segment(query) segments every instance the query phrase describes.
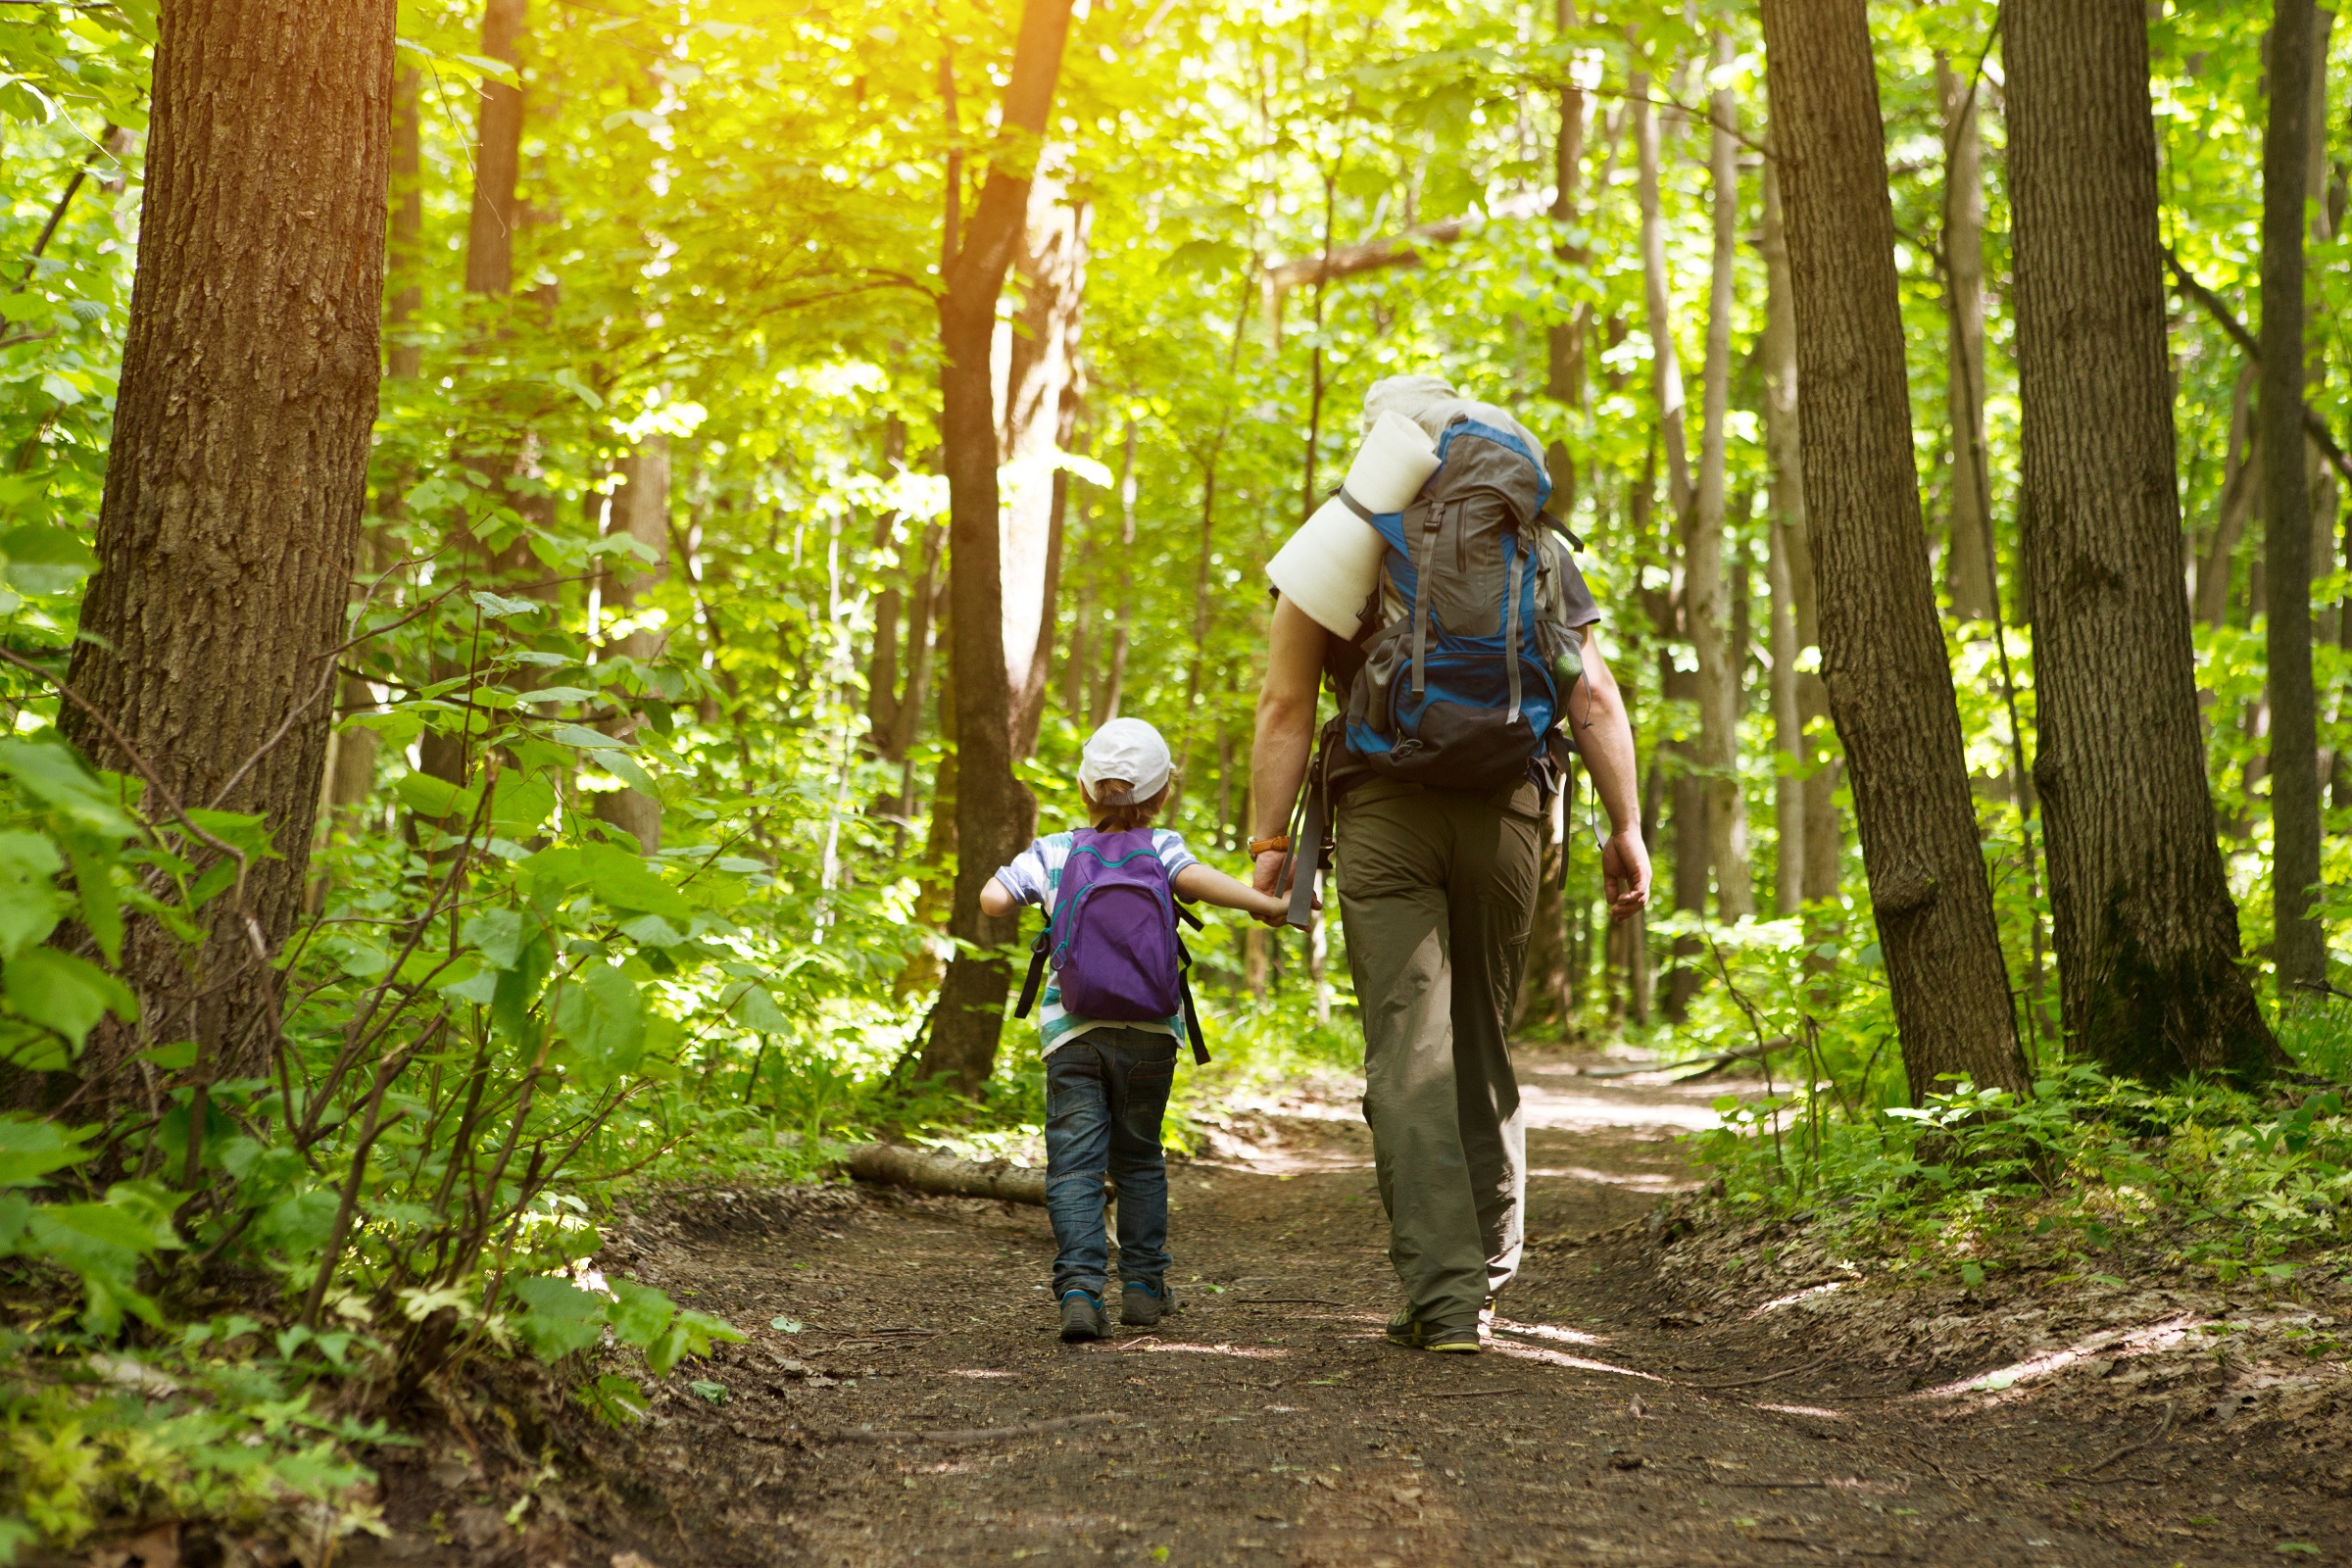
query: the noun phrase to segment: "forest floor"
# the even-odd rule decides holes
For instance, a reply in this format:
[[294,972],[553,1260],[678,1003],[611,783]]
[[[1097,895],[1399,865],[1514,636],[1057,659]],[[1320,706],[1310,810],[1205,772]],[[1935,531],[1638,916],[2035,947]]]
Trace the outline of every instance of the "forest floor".
[[[1842,1558],[1945,1564],[2204,1564],[2352,1559],[2344,1367],[2315,1376],[2277,1337],[2331,1320],[2321,1306],[2142,1296],[2060,1303],[1807,1278],[1802,1248],[1780,1268],[1733,1268],[1723,1231],[1679,1240],[1659,1201],[1693,1182],[1676,1133],[1708,1123],[1724,1085],[1584,1077],[1594,1057],[1551,1053],[1522,1063],[1530,1115],[1530,1250],[1482,1356],[1439,1356],[1389,1348],[1380,1333],[1396,1298],[1365,1129],[1340,1083],[1242,1115],[1170,1175],[1181,1312],[1154,1331],[1064,1347],[1047,1283],[1054,1243],[1040,1208],[872,1192],[704,1193],[622,1226],[611,1261],[750,1330],[752,1339],[662,1380],[648,1423],[603,1444],[602,1479],[537,1510],[463,1506],[467,1460],[427,1456],[446,1492],[386,1475],[395,1534],[360,1558],[604,1565],[1108,1563],[1348,1565],[1808,1563]],[[2235,1312],[2239,1335],[2218,1353],[2193,1331]]]

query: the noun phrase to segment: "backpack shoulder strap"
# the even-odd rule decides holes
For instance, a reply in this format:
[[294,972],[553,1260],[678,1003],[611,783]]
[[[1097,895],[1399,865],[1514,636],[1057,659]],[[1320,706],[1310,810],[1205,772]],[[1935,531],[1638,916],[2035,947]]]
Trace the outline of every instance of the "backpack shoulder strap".
[[[1212,1059],[1205,1046],[1189,976],[1193,958],[1180,934],[1177,939],[1179,958],[1179,987],[1182,1004],[1182,1014],[1196,1065],[1205,1065]],[[1201,923],[1179,906],[1180,912],[1198,928]]]

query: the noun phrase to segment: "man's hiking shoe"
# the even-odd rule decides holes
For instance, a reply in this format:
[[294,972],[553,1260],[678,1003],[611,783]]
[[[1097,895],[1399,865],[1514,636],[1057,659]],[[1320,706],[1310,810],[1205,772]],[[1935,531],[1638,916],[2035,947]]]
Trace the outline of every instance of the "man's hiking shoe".
[[1165,1316],[1173,1314],[1178,1308],[1174,1293],[1163,1282],[1156,1287],[1139,1281],[1129,1281],[1123,1287],[1120,1317],[1123,1326],[1134,1328],[1147,1328],[1154,1326]]
[[1101,1301],[1095,1295],[1084,1290],[1074,1289],[1062,1295],[1060,1305],[1060,1340],[1075,1343],[1098,1341],[1107,1337],[1109,1326]]
[[1390,1321],[1386,1333],[1389,1343],[1408,1348],[1438,1351],[1476,1353],[1482,1348],[1478,1325],[1448,1327],[1417,1321],[1408,1311],[1399,1313]]

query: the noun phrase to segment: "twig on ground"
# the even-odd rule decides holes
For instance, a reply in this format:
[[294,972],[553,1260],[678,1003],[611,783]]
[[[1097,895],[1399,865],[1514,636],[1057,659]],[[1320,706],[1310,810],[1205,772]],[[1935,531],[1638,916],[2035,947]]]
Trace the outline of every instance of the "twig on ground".
[[1706,1484],[1732,1488],[1754,1489],[1825,1489],[1831,1484],[1821,1480],[1797,1480],[1777,1479],[1773,1480],[1740,1481],[1713,1480]]
[[923,1431],[863,1429],[808,1430],[808,1435],[821,1442],[882,1444],[907,1443],[956,1446],[1040,1436],[1103,1424],[1116,1419],[1111,1412],[1100,1412],[995,1429],[956,1429]]
[[1418,1395],[1419,1398],[1446,1398],[1484,1396],[1521,1392],[1508,1386],[1494,1386],[1475,1389],[1438,1392]]
[[2141,1441],[2117,1448],[2085,1469],[2066,1479],[2079,1481],[2088,1477],[2121,1459],[2144,1449],[2161,1441],[2167,1435],[2175,1417],[2177,1406],[2173,1400],[2167,1399],[2162,1419],[2154,1432]]
[[1708,1392],[1741,1389],[1776,1382],[1809,1369],[1803,1365],[1760,1376],[1720,1383],[1704,1383],[1689,1382],[1678,1384],[1682,1387]]
[[1232,1304],[1309,1304],[1333,1307],[1346,1307],[1353,1304],[1319,1298],[1234,1298]]

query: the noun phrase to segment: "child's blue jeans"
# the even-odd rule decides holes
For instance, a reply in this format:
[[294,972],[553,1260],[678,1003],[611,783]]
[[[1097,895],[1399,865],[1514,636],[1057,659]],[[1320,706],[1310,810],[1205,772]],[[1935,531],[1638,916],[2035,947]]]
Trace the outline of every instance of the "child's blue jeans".
[[1071,1289],[1103,1294],[1109,1270],[1102,1183],[1106,1168],[1115,1182],[1121,1279],[1159,1290],[1167,1265],[1167,1182],[1159,1133],[1176,1064],[1176,1041],[1168,1034],[1102,1025],[1071,1041],[1048,1056],[1047,1204],[1058,1249],[1054,1287],[1056,1301]]

